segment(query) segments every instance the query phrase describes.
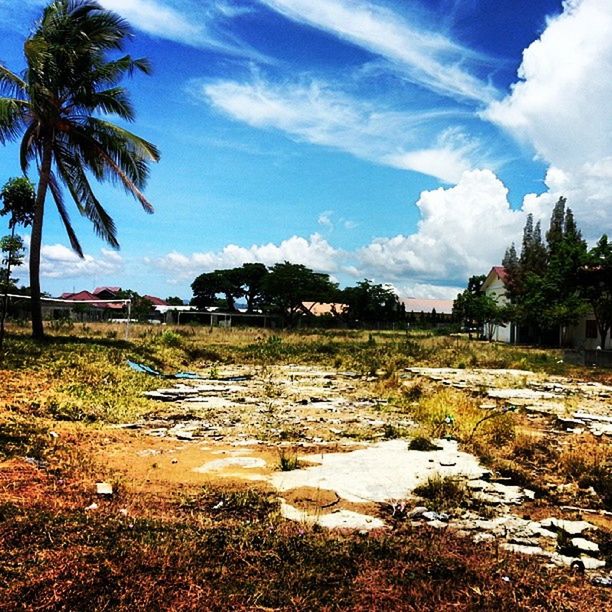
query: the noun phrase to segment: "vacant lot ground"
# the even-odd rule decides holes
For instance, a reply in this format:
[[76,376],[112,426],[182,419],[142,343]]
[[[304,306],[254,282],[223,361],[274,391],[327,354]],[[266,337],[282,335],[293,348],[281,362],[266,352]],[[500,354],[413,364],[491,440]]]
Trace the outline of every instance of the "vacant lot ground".
[[[47,343],[35,345],[16,329],[10,331],[0,375],[0,609],[46,609],[475,609],[590,610],[610,606],[609,572],[612,564],[610,446],[611,390],[607,373],[566,366],[558,352],[484,344],[456,338],[397,333],[327,332],[275,333],[259,330],[160,329],[135,326],[126,342],[119,327],[89,325],[56,330]],[[154,368],[160,375],[142,374],[128,367],[127,360]],[[110,487],[112,494],[97,493],[96,482]],[[197,378],[163,376],[192,371]]]

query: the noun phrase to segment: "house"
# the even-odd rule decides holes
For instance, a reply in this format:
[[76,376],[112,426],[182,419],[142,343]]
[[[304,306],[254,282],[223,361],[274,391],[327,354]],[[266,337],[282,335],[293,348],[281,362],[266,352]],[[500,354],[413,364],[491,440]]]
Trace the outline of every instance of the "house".
[[120,287],[98,287],[92,292],[95,296],[102,300],[109,300],[116,299],[121,289]]
[[[506,292],[506,288],[507,272],[503,266],[493,266],[489,272],[480,290],[481,292],[490,297],[501,307],[507,305],[509,301]],[[517,342],[517,327],[515,323],[507,322],[492,325],[490,338],[495,341],[513,343]]]
[[[559,345],[563,344],[569,347],[581,350],[593,350],[603,345],[598,332],[595,316],[592,311],[581,318],[576,325],[570,326],[564,330],[560,329],[555,333]],[[503,266],[493,266],[489,272],[480,290],[495,300],[500,307],[507,304],[506,286],[507,274]],[[492,340],[511,343],[528,342],[530,332],[512,321],[493,325],[492,330]]]
[[149,301],[154,305],[152,306],[169,306],[167,302],[164,300],[158,297],[149,295],[144,295],[143,298]]

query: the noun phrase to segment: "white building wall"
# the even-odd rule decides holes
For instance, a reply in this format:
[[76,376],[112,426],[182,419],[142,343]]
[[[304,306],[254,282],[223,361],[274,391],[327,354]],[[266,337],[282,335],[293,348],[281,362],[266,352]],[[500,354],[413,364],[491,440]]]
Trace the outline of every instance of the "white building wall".
[[[508,302],[505,286],[502,280],[495,273],[492,277],[491,274],[483,286],[484,293],[493,298],[499,306],[505,306]],[[512,340],[511,329],[512,331],[512,324],[509,322],[494,326],[492,340],[500,342],[505,342],[510,343]]]

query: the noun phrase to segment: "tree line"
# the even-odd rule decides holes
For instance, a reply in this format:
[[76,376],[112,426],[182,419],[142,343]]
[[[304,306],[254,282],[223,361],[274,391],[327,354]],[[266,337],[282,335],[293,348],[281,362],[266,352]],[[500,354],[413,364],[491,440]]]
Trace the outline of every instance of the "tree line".
[[346,310],[339,306],[330,314],[351,325],[369,325],[381,323],[395,323],[405,320],[405,309],[395,292],[389,287],[365,279],[354,286],[341,289],[327,274],[316,272],[301,264],[296,264],[285,261],[268,267],[260,263],[246,263],[239,267],[216,270],[199,275],[192,283],[193,297],[191,304],[199,309],[204,310],[215,307],[227,312],[238,312],[237,303],[243,299],[247,314],[260,313],[271,314],[280,317],[286,325],[294,326],[301,317],[308,314],[302,305],[306,302],[319,302],[347,306]]
[[486,275],[474,276],[469,279],[468,286],[454,301],[454,315],[470,329],[479,328],[490,340],[495,324],[513,321],[522,331],[521,341],[543,344],[565,343],[568,330],[591,311],[594,316],[603,349],[612,325],[612,247],[605,233],[590,250],[577,226],[572,210],[567,205],[566,198],[561,197],[553,207],[548,230],[543,238],[540,221],[534,224],[533,214],[528,214],[524,228],[520,254],[513,243],[508,247],[502,261],[507,303],[501,303],[481,291]]

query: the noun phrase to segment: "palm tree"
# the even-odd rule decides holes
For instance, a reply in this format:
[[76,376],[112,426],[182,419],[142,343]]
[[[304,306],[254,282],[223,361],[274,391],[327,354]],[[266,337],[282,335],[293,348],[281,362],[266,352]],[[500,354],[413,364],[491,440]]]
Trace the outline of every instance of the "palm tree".
[[128,24],[117,15],[102,8],[97,2],[88,0],[55,0],[45,10],[33,33],[26,41],[24,47],[26,68],[20,76],[0,65],[0,113],[0,143],[21,137],[20,163],[25,175],[32,161],[36,162],[38,181],[31,238],[29,263],[32,300],[32,335],[36,340],[44,337],[40,296],[40,258],[45,198],[50,191],[73,249],[82,257],[83,253],[64,203],[61,185],[66,188],[81,214],[92,222],[95,232],[113,247],[118,248],[115,223],[96,197],[90,184],[90,175],[100,181],[108,180],[120,184],[139,201],[146,212],[154,211],[142,192],[149,174],[149,163],[160,159],[156,146],[104,118],[109,113],[129,122],[134,121],[134,111],[126,90],[118,84],[136,70],[150,74],[149,62],[119,53],[131,34]]

